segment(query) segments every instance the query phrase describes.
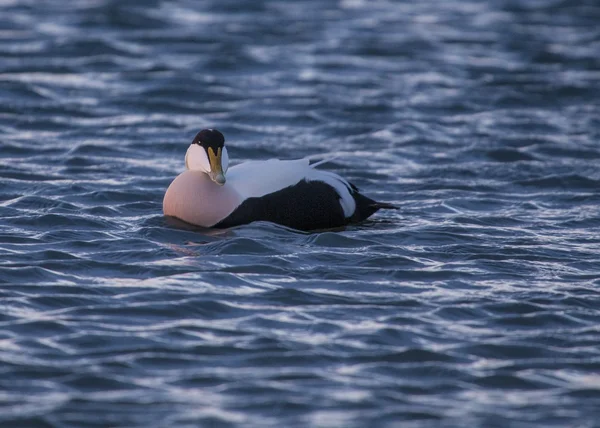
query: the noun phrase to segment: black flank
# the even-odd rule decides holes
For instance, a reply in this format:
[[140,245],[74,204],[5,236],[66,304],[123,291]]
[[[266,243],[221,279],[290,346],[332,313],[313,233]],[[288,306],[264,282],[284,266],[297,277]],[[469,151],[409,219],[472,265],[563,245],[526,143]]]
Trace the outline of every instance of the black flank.
[[225,228],[257,221],[268,221],[300,230],[308,230],[334,228],[347,224],[341,205],[339,203],[339,196],[334,188],[325,183],[318,181],[308,182],[303,180],[296,184],[261,197],[248,198],[230,215],[215,226]]
[[213,227],[226,228],[257,221],[268,221],[296,229],[305,231],[321,229],[329,229],[343,226],[349,223],[362,221],[381,208],[396,208],[387,204],[381,204],[356,192],[352,192],[357,207],[351,218],[346,218],[339,202],[340,198],[338,193],[332,186],[320,181],[307,181],[303,180],[296,184],[261,197],[248,198],[226,218]]

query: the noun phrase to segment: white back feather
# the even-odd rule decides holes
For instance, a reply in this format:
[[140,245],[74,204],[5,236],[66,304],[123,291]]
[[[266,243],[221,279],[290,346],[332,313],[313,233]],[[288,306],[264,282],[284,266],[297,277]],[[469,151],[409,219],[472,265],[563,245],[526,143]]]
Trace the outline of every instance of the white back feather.
[[296,184],[306,176],[307,170],[310,170],[309,161],[304,159],[296,160],[287,160],[285,161],[274,159],[263,161],[250,161],[231,167],[227,175],[228,182],[237,190],[239,194],[246,198],[263,196],[267,194],[275,192],[289,186]]
[[227,175],[227,184],[232,186],[243,198],[258,197],[266,195],[296,184],[304,179],[308,181],[322,181],[333,187],[340,196],[340,203],[347,218],[355,212],[356,204],[349,190],[348,182],[335,173],[314,169],[309,163],[309,158],[296,160],[281,160],[273,159],[265,161],[250,161],[231,167]]

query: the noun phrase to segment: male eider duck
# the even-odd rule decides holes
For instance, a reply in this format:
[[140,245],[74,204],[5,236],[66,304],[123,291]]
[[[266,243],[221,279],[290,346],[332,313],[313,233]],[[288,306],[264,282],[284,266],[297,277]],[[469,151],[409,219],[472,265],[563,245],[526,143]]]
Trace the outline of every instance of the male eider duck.
[[393,205],[377,202],[359,193],[356,187],[335,173],[315,169],[308,159],[251,161],[234,166],[229,169],[229,159],[223,134],[215,129],[204,129],[197,134],[187,151],[185,159],[186,170],[174,179],[167,190],[162,204],[165,216],[172,216],[191,224],[204,227],[226,228],[258,221],[268,221],[299,230],[329,229],[364,220],[382,208],[396,209]]

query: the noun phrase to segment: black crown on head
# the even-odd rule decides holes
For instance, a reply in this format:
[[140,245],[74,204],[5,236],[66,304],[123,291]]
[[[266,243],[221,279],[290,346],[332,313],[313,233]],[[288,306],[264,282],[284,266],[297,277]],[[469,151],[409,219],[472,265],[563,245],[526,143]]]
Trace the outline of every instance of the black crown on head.
[[192,143],[197,144],[206,148],[211,147],[217,149],[223,147],[225,142],[225,138],[221,132],[215,129],[203,129],[196,135]]

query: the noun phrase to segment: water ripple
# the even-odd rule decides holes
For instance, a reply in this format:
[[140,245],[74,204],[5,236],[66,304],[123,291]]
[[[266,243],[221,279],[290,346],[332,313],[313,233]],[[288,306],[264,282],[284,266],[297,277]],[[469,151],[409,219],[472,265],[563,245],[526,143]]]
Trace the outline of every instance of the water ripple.
[[[4,1],[0,5],[0,261],[0,421],[7,426],[89,427],[96,426],[454,426],[597,426],[600,400],[599,304],[600,267],[598,140],[600,135],[599,6],[592,0],[538,2],[493,0],[406,3],[362,0],[277,2],[127,2],[75,0],[69,4]],[[399,205],[398,212],[383,212],[366,222],[335,231],[306,234],[264,222],[215,232],[163,218],[161,208],[164,190],[183,167],[184,150],[198,128],[216,126],[227,135],[232,161],[331,154],[338,157],[323,167],[346,176],[369,195]]]

